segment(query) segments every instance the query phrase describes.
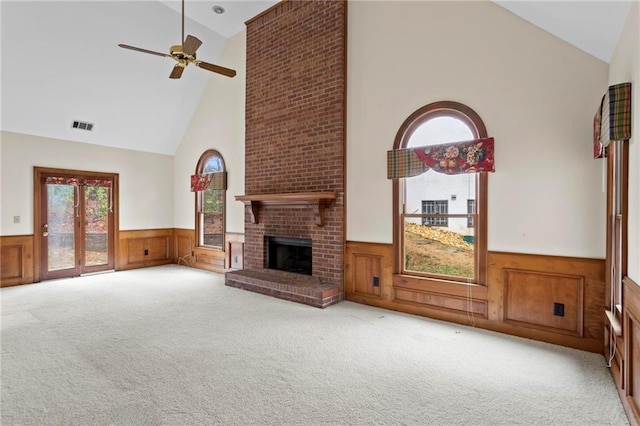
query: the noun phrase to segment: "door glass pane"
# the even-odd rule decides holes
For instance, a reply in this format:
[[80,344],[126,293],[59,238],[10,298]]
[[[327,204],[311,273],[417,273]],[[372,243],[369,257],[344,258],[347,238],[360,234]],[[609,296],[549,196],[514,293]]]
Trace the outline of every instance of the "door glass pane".
[[109,188],[97,186],[84,186],[84,193],[85,219],[85,266],[89,266],[104,265],[108,263],[108,224]]
[[52,271],[75,268],[75,238],[74,215],[75,211],[74,206],[76,186],[72,185],[47,185],[47,220],[48,270]]

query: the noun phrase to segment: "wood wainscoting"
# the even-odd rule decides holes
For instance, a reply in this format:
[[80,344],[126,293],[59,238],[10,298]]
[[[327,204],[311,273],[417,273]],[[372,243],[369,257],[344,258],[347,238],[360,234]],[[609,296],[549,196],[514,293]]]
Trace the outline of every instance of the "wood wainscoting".
[[[173,229],[155,229],[151,230],[119,231],[118,249],[116,253],[116,270],[132,269],[173,263]],[[0,251],[2,262],[0,285],[2,287],[36,282],[39,278],[35,276],[34,261],[34,240],[32,235],[24,236],[4,236],[0,237],[1,246]]]
[[194,251],[195,249],[195,230],[189,229],[176,228],[174,231],[174,263],[187,266],[193,266],[193,259],[195,255]]
[[226,254],[223,250],[210,249],[199,247],[193,249],[194,256],[192,258],[191,266],[196,268],[220,273],[224,273],[225,267]]
[[0,254],[1,264],[0,287],[4,287],[16,285],[32,283],[34,279],[34,270],[33,235],[21,235],[17,236],[4,236],[0,237]]
[[631,424],[640,425],[640,286],[627,276],[623,280],[623,313],[622,336],[617,339],[617,351],[622,350],[621,361],[622,369],[617,371],[618,375],[612,370],[618,391]]
[[[594,259],[510,253],[490,252],[488,258],[488,292],[491,309],[490,318],[504,325],[497,329],[522,336],[599,353],[604,353],[604,321],[603,308],[605,299],[604,292],[605,259]],[[527,328],[530,332],[522,333]]]
[[116,266],[116,270],[123,270],[156,266],[172,263],[174,262],[174,228],[167,228],[165,229],[133,230],[119,232],[119,247]]
[[[156,266],[173,263],[221,273],[231,269],[244,269],[244,233],[226,233],[226,251],[195,248],[195,233],[194,229],[166,228],[164,229],[136,230],[120,231],[116,256],[116,270],[124,270]],[[0,287],[32,283],[36,281],[34,259],[34,235],[19,235],[17,236],[0,236],[0,252],[1,266]]]
[[422,279],[414,277],[393,274],[393,248],[391,244],[347,242],[345,268],[345,299],[356,302],[482,328],[598,353],[604,352],[603,314],[604,298],[604,260],[497,252],[488,252],[488,286],[481,286]]
[[174,263],[193,267],[214,272],[223,273],[230,269],[244,269],[244,233],[225,233],[225,242],[226,246],[224,251],[220,250],[197,247],[195,243],[196,239],[195,230],[178,228],[174,230],[174,240],[175,254]]

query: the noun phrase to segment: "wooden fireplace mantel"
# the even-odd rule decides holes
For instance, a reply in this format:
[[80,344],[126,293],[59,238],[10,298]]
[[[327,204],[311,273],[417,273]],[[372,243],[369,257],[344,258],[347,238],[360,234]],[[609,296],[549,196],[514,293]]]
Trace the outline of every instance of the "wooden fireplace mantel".
[[242,201],[246,206],[250,206],[250,210],[252,223],[258,224],[259,220],[259,214],[260,208],[273,208],[277,207],[302,208],[310,208],[314,210],[314,221],[317,226],[324,226],[324,210],[332,204],[337,197],[337,193],[332,190],[327,192],[309,192],[287,193],[270,194],[240,195],[235,197],[237,201]]

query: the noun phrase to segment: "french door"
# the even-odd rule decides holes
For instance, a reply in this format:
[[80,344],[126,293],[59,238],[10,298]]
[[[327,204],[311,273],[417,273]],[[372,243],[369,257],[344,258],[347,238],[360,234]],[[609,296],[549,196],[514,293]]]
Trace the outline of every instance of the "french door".
[[115,265],[115,230],[117,175],[54,169],[35,168],[36,198],[35,239],[39,246],[40,280],[78,276],[87,273],[99,272],[114,269]]

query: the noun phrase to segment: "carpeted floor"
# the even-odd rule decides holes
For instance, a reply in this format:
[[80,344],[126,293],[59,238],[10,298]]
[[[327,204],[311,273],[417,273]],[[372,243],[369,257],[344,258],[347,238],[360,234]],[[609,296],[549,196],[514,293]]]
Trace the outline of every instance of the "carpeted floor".
[[322,310],[225,286],[223,275],[170,265],[1,289],[1,425],[159,425],[233,424],[248,425],[282,424],[291,425],[623,425],[628,424],[603,356],[576,350],[346,302]]

